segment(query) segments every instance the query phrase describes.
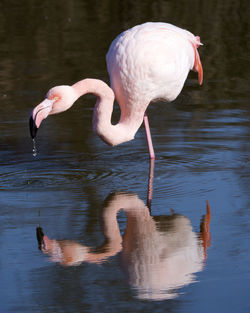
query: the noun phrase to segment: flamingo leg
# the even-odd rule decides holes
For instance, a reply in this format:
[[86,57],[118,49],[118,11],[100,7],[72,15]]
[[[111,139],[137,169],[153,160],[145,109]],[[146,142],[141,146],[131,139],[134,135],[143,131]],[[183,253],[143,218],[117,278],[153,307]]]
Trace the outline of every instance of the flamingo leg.
[[155,155],[152,141],[150,129],[147,115],[146,114],[145,112],[144,117],[144,123],[146,134],[148,144],[148,148],[151,161],[153,158],[153,160],[155,159]]

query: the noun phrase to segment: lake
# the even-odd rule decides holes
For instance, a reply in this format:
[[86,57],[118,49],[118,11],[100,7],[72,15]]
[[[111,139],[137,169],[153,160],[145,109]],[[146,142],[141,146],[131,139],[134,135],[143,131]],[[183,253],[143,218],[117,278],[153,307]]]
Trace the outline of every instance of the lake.
[[[0,300],[2,312],[191,312],[250,312],[250,258],[250,165],[249,48],[250,13],[247,1],[162,1],[131,2],[127,1],[26,1],[1,1],[0,20],[1,24],[0,93],[1,102],[0,113],[0,207],[0,244],[1,248],[0,275]],[[28,120],[33,107],[43,100],[48,90],[54,86],[64,84],[70,85],[86,77],[97,78],[110,83],[104,58],[112,40],[122,31],[146,21],[168,22],[189,30],[200,37],[203,44],[199,49],[204,72],[203,86],[198,86],[197,73],[191,72],[179,97],[171,103],[157,102],[149,105],[148,114],[156,156],[155,162],[150,164],[143,125],[139,130],[134,140],[112,148],[103,143],[92,131],[92,116],[95,99],[92,95],[83,96],[68,112],[50,117],[40,127],[36,140],[37,155],[33,156],[33,144],[29,134]],[[118,120],[119,110],[116,104],[113,120]]]

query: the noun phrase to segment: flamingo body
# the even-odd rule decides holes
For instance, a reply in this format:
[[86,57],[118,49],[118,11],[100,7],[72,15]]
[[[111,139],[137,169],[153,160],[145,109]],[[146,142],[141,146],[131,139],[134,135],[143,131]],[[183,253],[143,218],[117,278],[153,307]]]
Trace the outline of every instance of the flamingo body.
[[[195,281],[195,274],[203,269],[207,255],[206,251],[211,239],[210,235],[209,226],[211,215],[211,208],[207,201],[206,213],[201,220],[200,233],[195,233],[188,218],[180,214],[176,214],[172,211],[170,215],[152,217],[148,208],[136,194],[115,192],[106,198],[101,213],[104,242],[100,247],[90,247],[71,240],[57,240],[51,239],[44,235],[41,228],[37,227],[37,238],[40,250],[50,256],[50,260],[66,266],[75,266],[85,262],[99,264],[107,261],[111,257],[120,253],[121,266],[127,277],[127,281],[137,293],[137,298],[155,300],[172,299],[179,295],[178,289]],[[126,215],[126,227],[122,235],[120,231],[117,216],[121,209]]]
[[[144,114],[146,108],[150,101],[160,99],[167,101],[173,101],[179,94],[190,70],[194,68],[195,62],[196,48],[200,43],[199,38],[187,31],[173,25],[165,23],[146,23],[134,27],[120,34],[112,43],[106,56],[107,66],[111,81],[111,88],[114,90],[116,98],[124,112],[128,115],[128,110],[143,111]],[[200,81],[200,85],[202,82],[202,66],[199,70],[201,76]]]
[[[106,57],[108,71],[110,76],[111,88],[102,81],[94,79],[84,79],[71,86],[61,86],[52,88],[47,95],[46,99],[33,110],[30,121],[31,135],[33,139],[42,120],[50,114],[60,113],[70,108],[79,97],[87,93],[93,93],[98,97],[95,107],[93,117],[93,129],[108,145],[116,145],[133,139],[143,121],[146,110],[150,102],[159,99],[167,101],[173,101],[181,91],[190,70],[198,71],[200,85],[203,79],[203,72],[197,48],[201,44],[200,39],[188,31],[166,23],[146,23],[134,27],[120,34],[112,43]],[[115,97],[120,106],[121,114],[119,122],[115,125],[110,124]],[[151,139],[149,129],[145,120],[148,143]]]

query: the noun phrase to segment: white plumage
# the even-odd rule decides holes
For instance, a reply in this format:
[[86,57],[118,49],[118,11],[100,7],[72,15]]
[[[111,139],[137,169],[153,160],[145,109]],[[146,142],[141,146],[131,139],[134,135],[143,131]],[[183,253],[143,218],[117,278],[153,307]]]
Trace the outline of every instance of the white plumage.
[[[94,79],[84,79],[71,86],[61,86],[52,88],[47,95],[47,99],[34,108],[30,121],[31,135],[33,139],[42,120],[50,114],[60,113],[70,108],[79,97],[87,93],[94,93],[98,98],[94,109],[93,122],[93,129],[108,145],[116,145],[133,139],[144,119],[150,154],[150,158],[154,158],[154,154],[149,127],[145,113],[150,102],[159,99],[170,101],[174,100],[181,91],[188,74],[191,69],[198,72],[199,83],[201,84],[203,79],[203,72],[197,48],[200,44],[200,38],[185,30],[167,23],[146,23],[134,27],[120,34],[112,43],[106,57],[108,70],[111,82],[111,88],[101,81]],[[111,120],[113,109],[114,96],[120,105],[121,113],[119,123],[112,125]]]

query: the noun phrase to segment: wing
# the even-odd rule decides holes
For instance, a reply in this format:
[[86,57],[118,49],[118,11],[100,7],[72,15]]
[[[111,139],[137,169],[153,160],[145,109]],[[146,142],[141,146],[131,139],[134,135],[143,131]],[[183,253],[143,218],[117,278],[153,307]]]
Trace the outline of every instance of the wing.
[[107,65],[111,80],[111,84],[117,98],[123,101],[130,99],[133,101],[139,101],[149,102],[157,98],[161,98],[170,101],[174,100],[180,92],[191,68],[197,69],[195,61],[197,59],[198,69],[200,69],[199,64],[199,56],[195,44],[196,37],[187,31],[166,23],[146,23],[135,27],[119,35],[112,43],[107,55]]

